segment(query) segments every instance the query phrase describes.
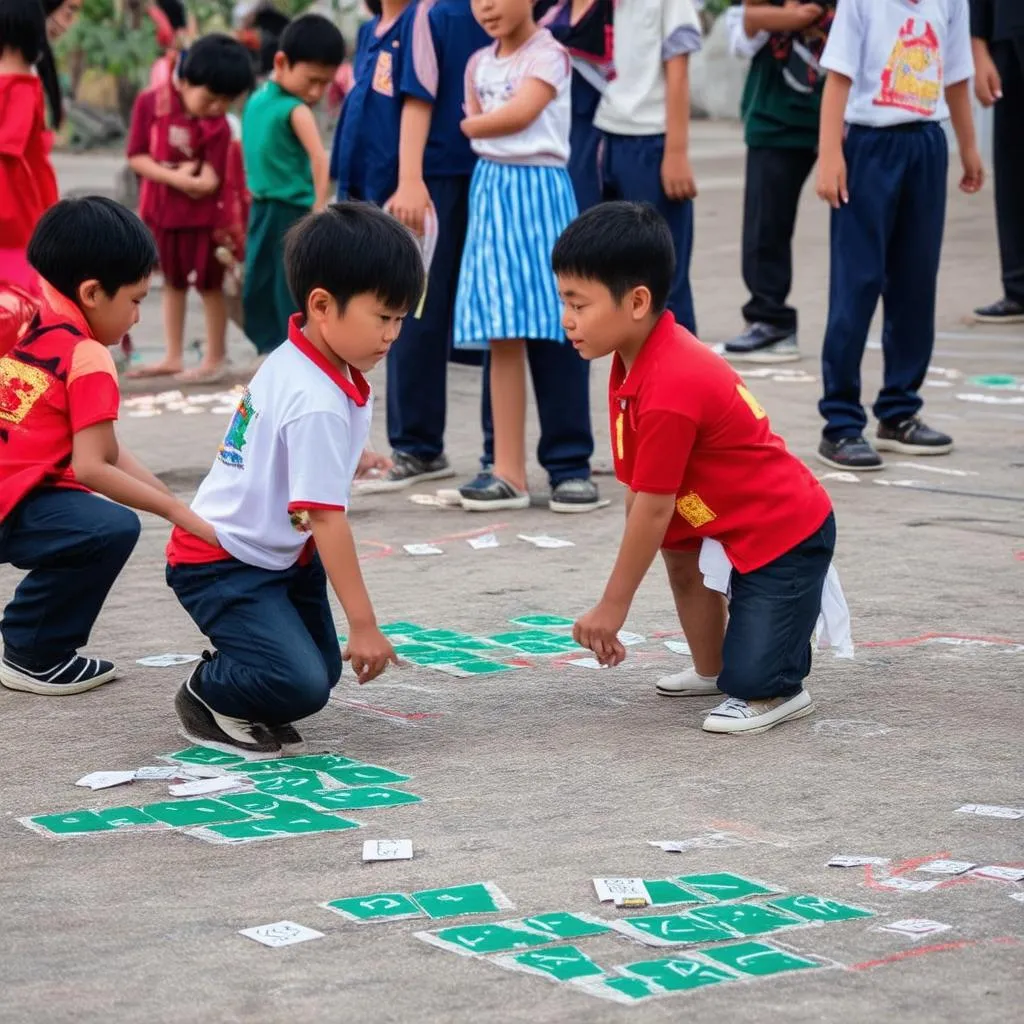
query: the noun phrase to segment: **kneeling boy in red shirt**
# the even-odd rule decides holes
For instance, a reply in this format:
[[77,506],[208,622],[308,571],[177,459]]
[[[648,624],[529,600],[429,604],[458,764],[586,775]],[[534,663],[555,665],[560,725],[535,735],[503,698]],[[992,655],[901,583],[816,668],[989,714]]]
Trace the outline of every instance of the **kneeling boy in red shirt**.
[[[660,548],[698,671],[714,673],[727,699],[707,715],[702,728],[715,733],[755,733],[810,713],[814,706],[803,684],[811,665],[811,640],[820,611],[823,584],[832,558],[836,533],[830,498],[815,478],[772,431],[766,413],[726,361],[708,349],[664,311],[674,268],[673,242],[666,223],[650,205],[616,202],[590,208],[567,228],[555,246],[552,260],[564,306],[563,324],[570,340],[586,360],[615,353],[609,385],[612,444],[617,479],[628,487],[626,527],[616,563],[599,604],[577,621],[573,636],[605,665],[619,665],[626,652],[617,638],[636,591]],[[724,630],[720,596],[697,586],[699,546],[706,537],[720,541],[733,568],[728,623]],[[716,692],[698,684],[689,693]]]

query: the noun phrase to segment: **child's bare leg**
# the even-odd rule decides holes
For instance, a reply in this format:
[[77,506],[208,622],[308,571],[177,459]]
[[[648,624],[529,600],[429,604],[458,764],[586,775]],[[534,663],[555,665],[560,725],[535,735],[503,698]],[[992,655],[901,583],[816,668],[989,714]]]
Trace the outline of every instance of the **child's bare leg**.
[[699,566],[699,551],[683,551],[663,550],[663,556],[679,620],[690,649],[696,673],[705,678],[717,677],[722,668],[722,653],[727,617],[727,604],[723,595],[706,587]]
[[170,287],[165,282],[162,301],[165,339],[165,354],[163,359],[157,363],[147,364],[129,372],[128,377],[146,377],[176,374],[181,371],[183,366],[183,346],[187,291]]
[[527,486],[526,473],[525,425],[526,407],[526,369],[525,342],[518,339],[505,339],[492,342],[490,353],[490,372],[491,396],[494,436],[494,475],[525,492]]

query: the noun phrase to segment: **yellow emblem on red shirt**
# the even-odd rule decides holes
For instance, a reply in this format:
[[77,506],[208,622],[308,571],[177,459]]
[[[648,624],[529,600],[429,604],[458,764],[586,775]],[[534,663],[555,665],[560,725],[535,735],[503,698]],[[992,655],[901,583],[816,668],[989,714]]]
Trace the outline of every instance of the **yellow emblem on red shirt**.
[[615,435],[616,451],[617,457],[620,461],[624,459],[624,415],[621,411],[616,418],[615,431]]
[[709,508],[696,492],[691,492],[677,499],[676,508],[679,514],[695,529],[703,526],[717,518],[716,513]]
[[767,415],[767,413],[750,391],[742,384],[737,384],[737,392],[750,409],[756,419],[764,419]]
[[15,424],[20,424],[41,396],[47,391],[52,379],[42,370],[19,361],[11,357],[0,358],[0,419]]

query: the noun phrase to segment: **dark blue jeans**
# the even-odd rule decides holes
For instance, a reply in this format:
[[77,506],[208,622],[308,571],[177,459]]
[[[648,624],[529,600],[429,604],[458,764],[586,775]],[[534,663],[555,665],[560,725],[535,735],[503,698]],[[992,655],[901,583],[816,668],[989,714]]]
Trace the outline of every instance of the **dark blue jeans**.
[[812,640],[821,607],[822,590],[835,547],[836,529],[834,514],[830,512],[822,526],[797,546],[761,568],[745,574],[733,571],[728,621],[723,650],[723,669],[718,678],[719,688],[729,696],[749,701],[791,697],[800,691],[811,667]]
[[831,441],[862,434],[868,420],[861,404],[861,365],[872,318],[881,296],[884,316],[882,329],[883,385],[872,410],[880,422],[899,422],[914,416],[923,405],[918,393],[924,381],[934,345],[937,278],[945,217],[948,144],[942,128],[936,123],[918,123],[886,129],[849,126],[844,146],[850,201],[831,213],[829,310],[822,354],[823,392],[818,411],[826,421],[824,436]]
[[306,717],[324,708],[343,667],[336,630],[327,597],[326,576],[318,556],[306,566],[296,564],[283,571],[265,570],[233,559],[209,564],[167,566],[166,579],[183,607],[217,650],[212,662],[205,666],[198,688],[199,695],[215,712],[274,726]]
[[134,548],[141,530],[138,516],[131,510],[88,492],[68,489],[45,488],[30,492],[0,524],[0,561],[28,571],[5,610],[0,626],[6,655],[17,664],[30,669],[46,669],[69,657],[85,644],[109,592]]

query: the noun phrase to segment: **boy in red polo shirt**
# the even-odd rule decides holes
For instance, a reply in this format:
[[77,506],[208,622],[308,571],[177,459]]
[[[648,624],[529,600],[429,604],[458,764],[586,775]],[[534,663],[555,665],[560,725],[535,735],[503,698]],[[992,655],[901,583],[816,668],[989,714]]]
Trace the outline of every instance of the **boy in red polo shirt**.
[[[222,288],[224,268],[215,255],[221,229],[232,214],[224,192],[232,134],[225,112],[238,97],[252,89],[254,78],[250,57],[242,44],[228,36],[214,34],[198,40],[185,54],[178,77],[140,93],[135,103],[127,147],[128,164],[142,179],[139,214],[156,238],[164,281],[163,298],[166,353],[162,361],[133,370],[128,376],[145,377],[174,374],[182,381],[213,383],[224,375],[227,310]],[[202,296],[206,325],[206,344],[201,365],[186,372],[182,370],[187,290],[192,284]]]
[[[673,238],[661,216],[650,205],[615,202],[593,207],[570,225],[558,240],[551,257],[564,304],[563,324],[570,340],[586,360],[615,353],[609,385],[612,443],[617,478],[628,487],[626,527],[616,563],[599,604],[576,622],[573,636],[605,665],[619,665],[626,651],[617,638],[635,594],[660,548],[665,561],[677,608],[700,675],[688,692],[695,694],[722,691],[728,698],[708,714],[702,728],[716,733],[753,733],[811,713],[813,706],[803,683],[811,667],[811,640],[821,609],[822,590],[835,545],[835,523],[828,494],[770,427],[766,413],[727,362],[708,349],[664,311],[674,268]],[[700,544],[710,537],[721,543],[732,566],[728,627],[718,594],[703,588],[698,563]]]
[[150,233],[132,213],[110,199],[88,197],[59,202],[42,216],[28,245],[27,258],[41,279],[43,302],[9,349],[0,351],[0,563],[27,570],[0,622],[4,646],[0,667],[0,684],[10,689],[48,695],[78,694],[115,678],[116,670],[110,661],[79,656],[109,591],[135,546],[141,524],[132,508],[152,512],[199,535],[215,540],[214,531],[118,444],[114,429],[120,402],[115,366],[109,351],[137,321],[157,255]]

